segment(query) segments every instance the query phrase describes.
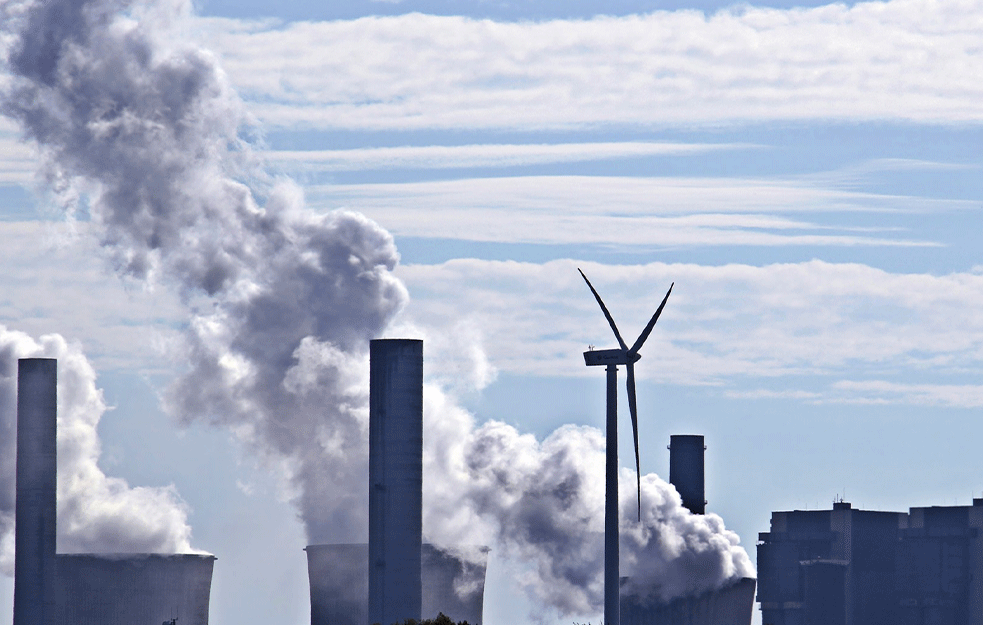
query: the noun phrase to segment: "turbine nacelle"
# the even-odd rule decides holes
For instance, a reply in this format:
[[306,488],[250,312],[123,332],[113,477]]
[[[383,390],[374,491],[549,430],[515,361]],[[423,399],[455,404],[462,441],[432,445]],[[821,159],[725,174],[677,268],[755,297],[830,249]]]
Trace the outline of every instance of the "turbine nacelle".
[[591,350],[584,352],[584,358],[587,366],[615,365],[627,365],[638,361],[642,356],[637,353],[632,354],[630,351],[621,349],[607,349],[605,350]]

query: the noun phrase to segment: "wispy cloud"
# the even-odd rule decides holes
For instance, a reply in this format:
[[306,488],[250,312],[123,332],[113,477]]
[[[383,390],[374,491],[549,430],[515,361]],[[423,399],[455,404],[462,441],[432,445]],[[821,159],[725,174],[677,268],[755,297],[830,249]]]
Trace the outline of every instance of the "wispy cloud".
[[[983,373],[983,320],[974,312],[983,307],[983,274],[970,272],[941,275],[894,273],[859,264],[835,264],[818,261],[763,266],[668,264],[611,266],[562,260],[542,264],[459,259],[439,265],[409,265],[397,271],[414,295],[406,315],[435,329],[465,321],[495,340],[484,341],[490,364],[503,372],[544,375],[584,376],[580,354],[590,343],[603,347],[614,340],[575,268],[582,266],[599,289],[625,335],[640,331],[672,281],[676,284],[673,295],[650,341],[649,351],[659,353],[660,367],[638,364],[639,376],[680,384],[712,384],[737,393],[760,386],[772,394],[811,401],[842,401],[846,390],[856,397],[858,387],[835,386],[818,389],[800,380],[817,376],[839,380],[883,379],[898,384],[921,383],[929,373],[943,388],[955,389],[965,376]],[[902,401],[916,396],[888,388],[867,388],[864,395]]]
[[322,185],[309,188],[310,205],[323,209],[345,207],[362,211],[398,235],[483,241],[559,244],[584,243],[658,247],[703,245],[804,246],[935,246],[937,242],[903,234],[886,224],[882,230],[859,230],[845,221],[842,225],[821,225],[802,218],[803,214],[866,211],[946,211],[978,208],[975,202],[876,194],[821,187],[795,180],[714,178],[659,178],[587,176],[518,176],[391,184]]
[[492,167],[510,167],[547,164],[600,161],[653,156],[690,155],[715,151],[749,149],[758,147],[746,144],[675,143],[657,142],[597,142],[593,143],[528,144],[479,144],[452,146],[413,146],[333,150],[319,150],[271,151],[266,154],[269,161],[283,168],[294,171],[349,171],[381,169],[442,169]]
[[691,10],[577,20],[505,23],[459,17],[414,14],[328,22],[275,23],[209,19],[199,25],[257,116],[270,125],[368,129],[427,128],[531,128],[579,126],[612,123],[672,124],[681,123],[712,124],[752,120],[909,120],[932,123],[982,122],[983,52],[978,44],[983,31],[983,5],[967,0],[892,0],[789,9],[742,7],[709,15]]

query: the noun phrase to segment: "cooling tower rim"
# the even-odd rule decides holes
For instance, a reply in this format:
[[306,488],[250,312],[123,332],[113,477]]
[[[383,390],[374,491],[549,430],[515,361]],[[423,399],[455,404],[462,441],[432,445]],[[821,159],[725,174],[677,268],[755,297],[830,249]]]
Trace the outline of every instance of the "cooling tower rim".
[[176,554],[162,553],[132,553],[122,552],[120,553],[57,553],[56,558],[95,558],[107,560],[137,560],[146,559],[169,560],[218,560],[215,555],[207,553],[180,553]]
[[[435,543],[427,542],[423,542],[421,545],[435,548],[440,551],[454,550],[459,549],[477,549],[483,553],[488,553],[493,550],[490,546],[478,544],[469,543],[442,548]],[[363,547],[369,544],[366,542],[358,542],[356,543],[317,543],[308,545],[303,548],[304,552],[310,549],[319,549],[343,547]]]

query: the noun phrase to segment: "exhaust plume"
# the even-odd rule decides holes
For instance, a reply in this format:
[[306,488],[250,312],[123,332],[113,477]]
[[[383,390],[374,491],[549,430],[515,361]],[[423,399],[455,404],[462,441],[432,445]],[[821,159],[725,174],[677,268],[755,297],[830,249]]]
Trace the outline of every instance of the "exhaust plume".
[[101,453],[97,427],[106,407],[92,367],[77,345],[69,344],[59,335],[46,335],[36,341],[27,335],[0,326],[0,480],[0,572],[13,576],[14,549],[17,363],[18,358],[44,357],[58,359],[57,500],[57,545],[60,553],[125,552],[191,553],[191,529],[187,522],[188,509],[173,487],[130,487],[125,480],[106,476],[97,464]]
[[[242,135],[249,119],[214,58],[166,27],[191,17],[185,1],[47,0],[6,5],[5,23],[14,35],[6,58],[13,77],[3,96],[3,108],[41,148],[44,180],[71,215],[90,220],[114,269],[122,277],[178,289],[188,309],[190,318],[177,359],[188,364],[166,392],[165,408],[184,424],[198,421],[228,428],[246,448],[281,477],[312,544],[365,541],[367,524],[368,340],[382,335],[408,296],[392,272],[399,258],[391,235],[365,217],[344,210],[317,216],[305,209],[301,190],[289,181],[266,178]],[[475,427],[472,417],[434,386],[426,390],[424,531],[427,539],[461,556],[460,545],[492,544],[532,564],[536,575],[524,585],[542,603],[566,613],[589,613],[601,605],[603,474],[603,436],[591,428],[565,427],[541,442],[497,421]],[[752,571],[746,554],[716,516],[688,517],[673,489],[652,475],[643,480],[643,527],[624,530],[624,559],[637,583],[664,597],[711,588]]]

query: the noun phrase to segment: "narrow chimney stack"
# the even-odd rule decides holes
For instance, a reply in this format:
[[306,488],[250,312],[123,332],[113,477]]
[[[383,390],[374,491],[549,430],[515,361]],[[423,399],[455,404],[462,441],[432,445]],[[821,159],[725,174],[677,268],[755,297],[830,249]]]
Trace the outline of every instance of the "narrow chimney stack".
[[422,522],[423,370],[423,345],[421,340],[389,339],[370,341],[369,512],[369,624],[389,625],[411,619],[420,620],[422,594],[421,573]]
[[670,445],[670,483],[674,486],[681,496],[683,505],[694,514],[704,514],[706,505],[705,496],[705,472],[704,468],[705,448],[704,435],[672,435]]
[[51,625],[55,624],[56,510],[56,487],[57,359],[32,358],[18,360],[15,538],[14,625]]

